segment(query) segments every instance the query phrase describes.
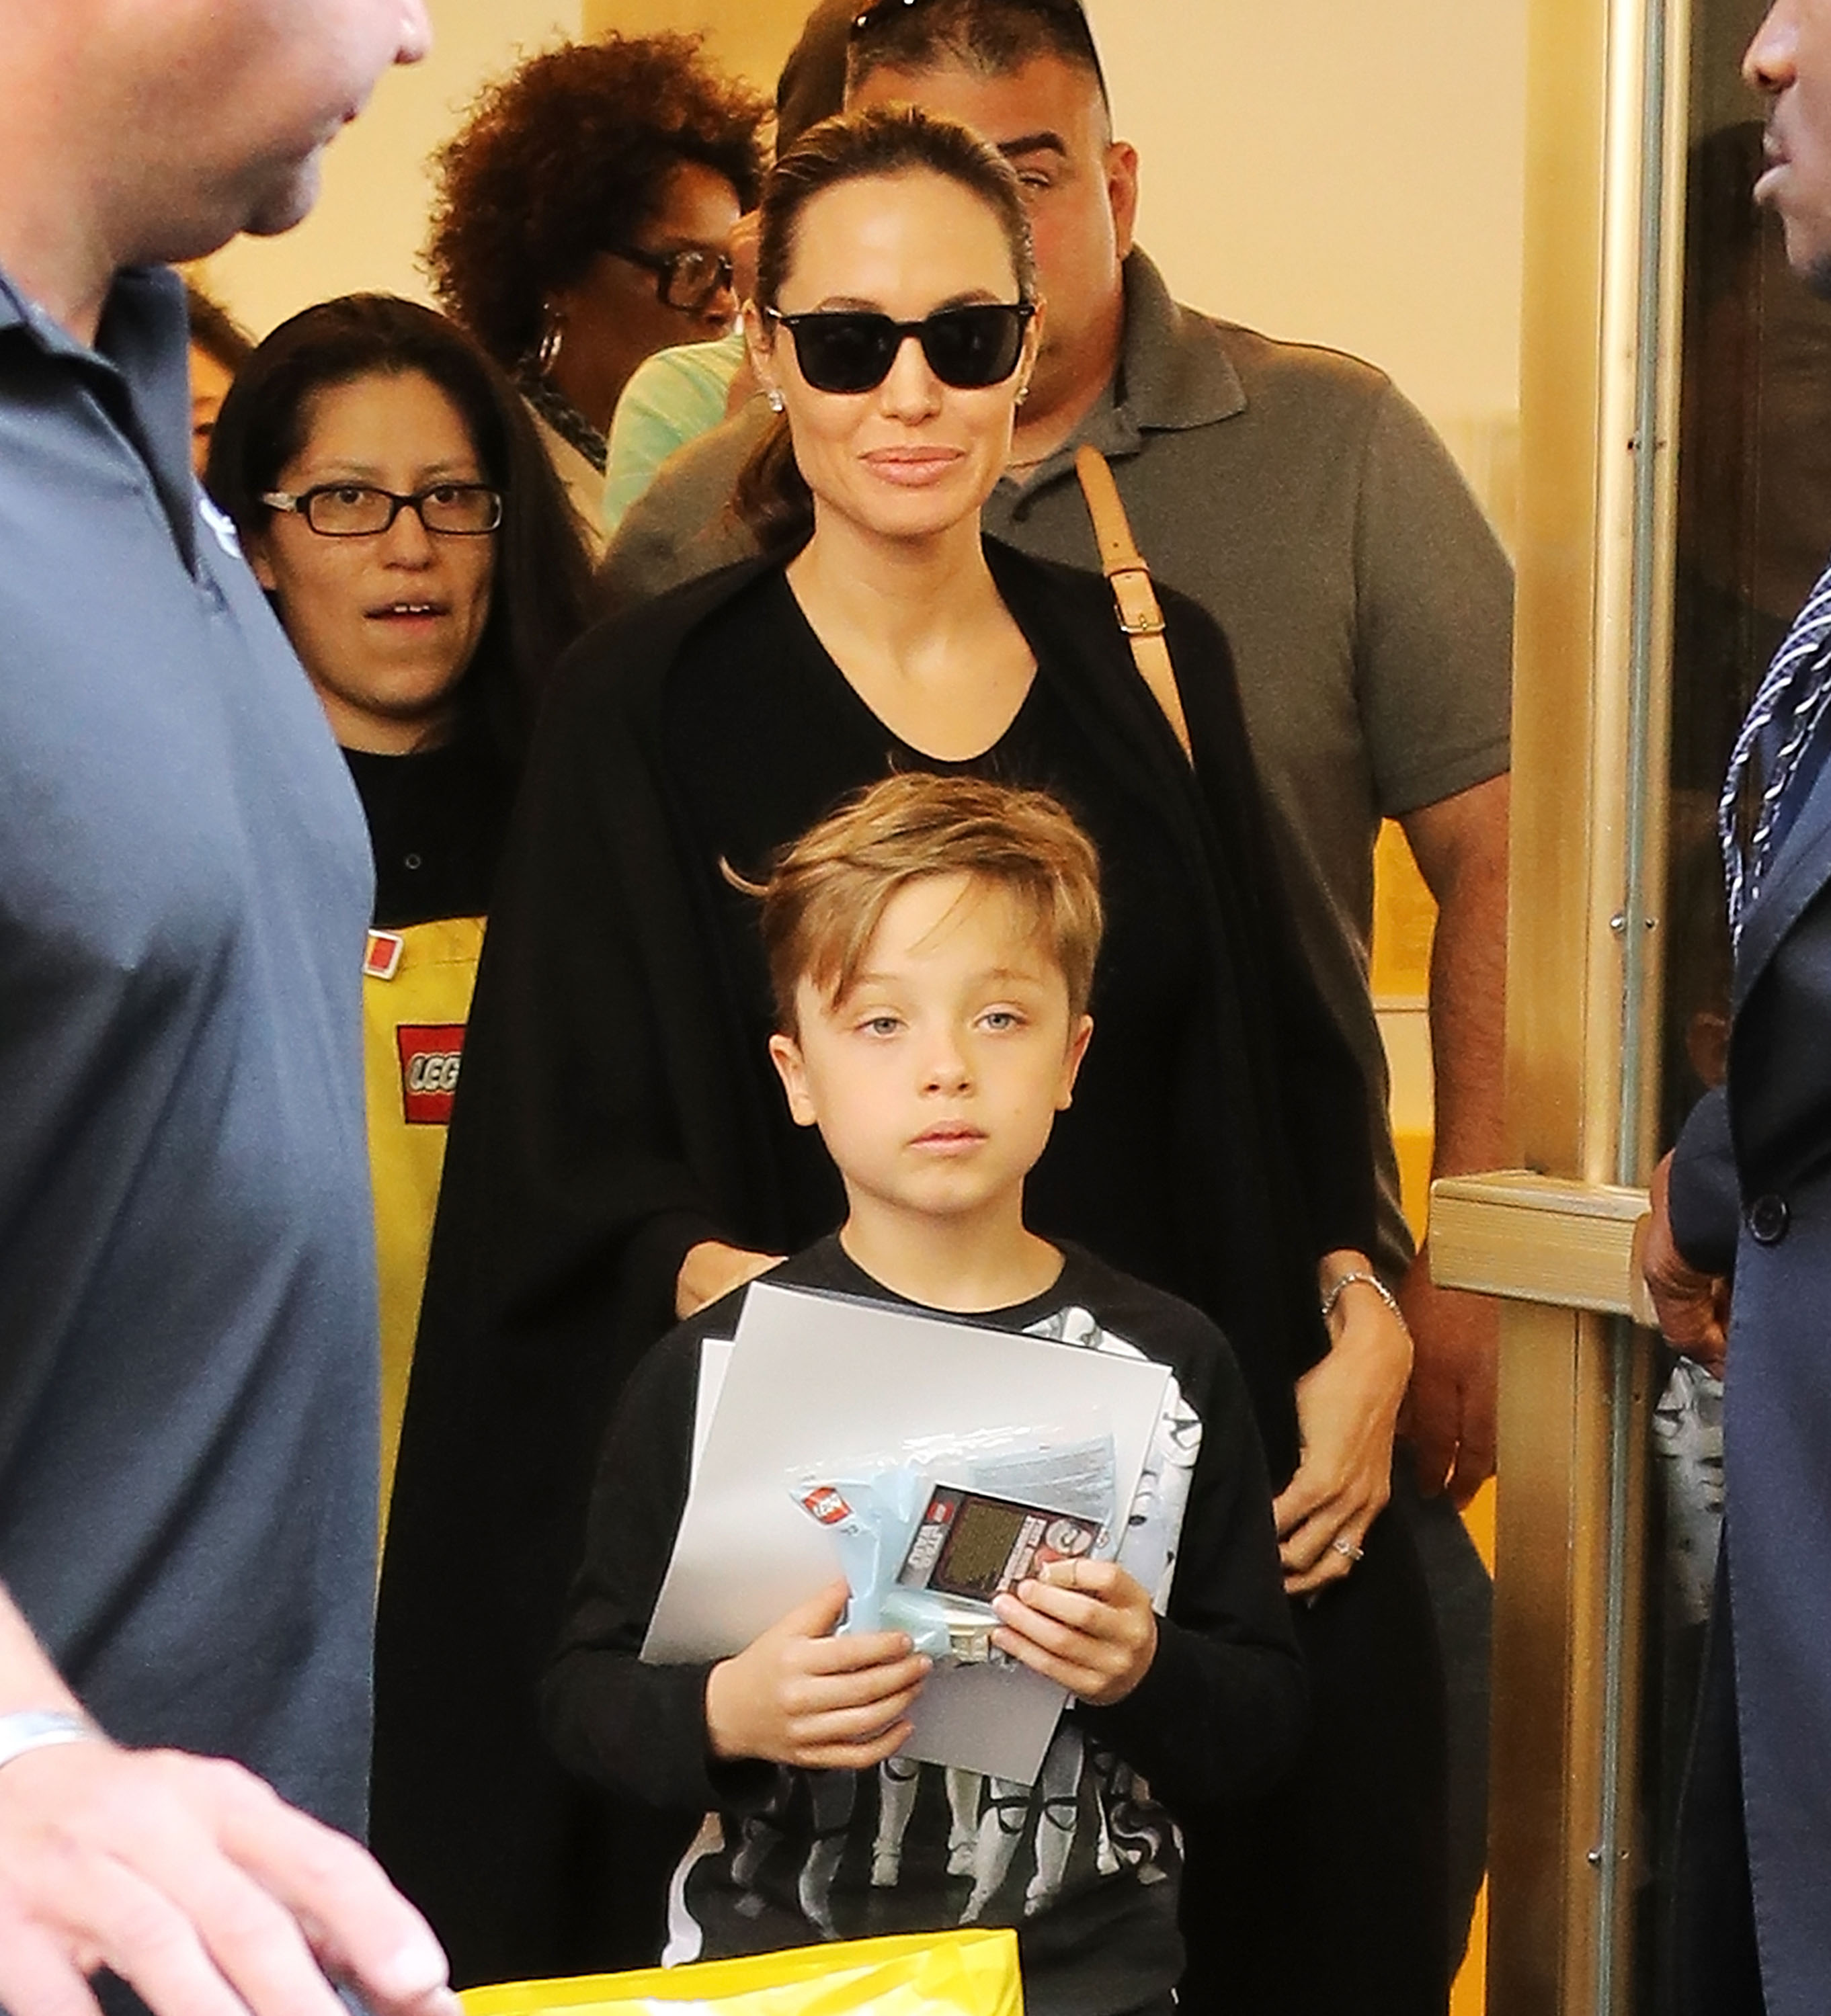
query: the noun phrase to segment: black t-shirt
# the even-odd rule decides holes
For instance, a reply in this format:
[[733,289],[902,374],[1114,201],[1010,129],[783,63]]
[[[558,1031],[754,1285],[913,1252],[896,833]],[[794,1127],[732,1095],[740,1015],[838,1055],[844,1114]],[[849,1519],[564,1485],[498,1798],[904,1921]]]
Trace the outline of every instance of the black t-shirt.
[[[901,740],[867,707],[814,634],[781,571],[770,570],[687,639],[669,690],[665,734],[690,833],[683,836],[689,858],[728,863],[752,880],[766,876],[771,858],[857,790],[898,770],[974,774],[1051,792],[1082,824],[1099,850],[1108,923],[1090,1006],[1097,1031],[1069,1109],[1058,1118],[1048,1148],[1025,1186],[1026,1220],[1041,1233],[1083,1240],[1126,1269],[1188,1294],[1172,1183],[1173,1097],[1199,981],[1198,953],[1188,935],[1181,863],[1171,837],[1149,807],[1119,785],[1108,755],[1093,744],[1042,665],[1009,727],[982,755],[962,762],[935,759]],[[780,1100],[772,1106],[775,1150],[785,1177],[788,1244],[797,1247],[835,1228],[844,1216],[843,1190],[816,1130],[798,1129]],[[776,1025],[753,899],[715,877],[715,935],[759,1058]]]
[[343,754],[362,803],[374,859],[377,892],[373,923],[377,928],[397,929],[436,919],[486,915],[505,835],[513,788],[507,769],[480,735],[463,734],[438,747],[398,756],[344,748]]
[[[1180,1863],[1171,1813],[1222,1804],[1262,1789],[1288,1763],[1302,1726],[1304,1686],[1278,1568],[1264,1463],[1239,1371],[1219,1332],[1200,1312],[1069,1246],[1053,1286],[1027,1303],[957,1319],[1142,1355],[1174,1374],[1156,1449],[1188,1478],[1167,1608],[1152,1669],[1127,1699],[1105,1710],[1071,1706],[1033,1787],[925,1766],[813,1773],[752,1761],[717,1765],[708,1759],[704,1705],[708,1666],[644,1666],[638,1658],[686,1503],[701,1340],[732,1334],[743,1290],[676,1329],[649,1353],[632,1380],[601,1456],[582,1567],[545,1695],[550,1732],[564,1761],[582,1776],[658,1807],[715,1812],[677,1876],[669,1958],[712,1957],[852,1937],[978,1924],[1018,1927],[1028,2008],[1042,2016],[1108,2016],[1167,1995],[1183,1967],[1176,1908]],[[780,1265],[776,1283],[898,1303],[830,1237]]]

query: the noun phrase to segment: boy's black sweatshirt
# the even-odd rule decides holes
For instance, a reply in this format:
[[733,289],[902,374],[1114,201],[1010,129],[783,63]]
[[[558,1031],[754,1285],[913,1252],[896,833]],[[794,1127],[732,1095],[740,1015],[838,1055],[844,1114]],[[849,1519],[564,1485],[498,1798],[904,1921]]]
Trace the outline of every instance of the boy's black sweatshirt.
[[[639,1658],[687,1499],[701,1339],[732,1333],[744,1290],[679,1327],[648,1353],[630,1382],[601,1454],[583,1563],[544,1696],[550,1740],[575,1772],[654,1807],[712,1815],[676,1885],[669,1957],[696,1957],[972,1922],[1020,1926],[1027,2004],[1033,2012],[1119,2012],[1166,1994],[1182,1971],[1175,1911],[1179,1857],[1170,1816],[1261,1791],[1296,1754],[1306,1694],[1278,1564],[1265,1467],[1245,1388],[1221,1334],[1199,1312],[1069,1247],[1057,1283],[1030,1302],[968,1319],[993,1331],[1060,1330],[1065,1311],[1087,1311],[1106,1339],[1170,1368],[1182,1404],[1178,1442],[1198,1441],[1167,1608],[1152,1669],[1127,1699],[1107,1709],[1072,1705],[1035,1790],[923,1766],[862,1773],[795,1772],[760,1762],[719,1764],[708,1752],[704,1701],[709,1665],[645,1666]],[[898,1303],[829,1237],[774,1270],[773,1282]]]

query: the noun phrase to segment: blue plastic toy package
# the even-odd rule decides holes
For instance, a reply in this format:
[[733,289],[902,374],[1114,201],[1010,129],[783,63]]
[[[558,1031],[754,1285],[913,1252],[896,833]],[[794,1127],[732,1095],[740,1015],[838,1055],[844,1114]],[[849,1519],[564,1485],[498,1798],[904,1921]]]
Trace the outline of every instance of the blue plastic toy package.
[[798,1471],[788,1484],[794,1500],[831,1535],[851,1595],[842,1633],[901,1630],[937,1663],[1010,1665],[990,1640],[998,1619],[991,1602],[1055,1559],[1112,1557],[1116,1550],[1115,1454],[1110,1431],[1088,1434],[1084,1422],[1077,1431],[1050,1424],[1022,1426],[907,1444],[892,1453],[849,1458],[819,1471]]

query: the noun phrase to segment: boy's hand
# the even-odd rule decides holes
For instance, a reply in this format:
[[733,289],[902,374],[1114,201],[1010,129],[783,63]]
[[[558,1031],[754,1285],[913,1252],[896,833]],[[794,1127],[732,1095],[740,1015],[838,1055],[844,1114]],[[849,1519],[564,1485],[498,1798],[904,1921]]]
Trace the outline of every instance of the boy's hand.
[[1157,1645],[1157,1622],[1148,1595],[1135,1579],[1115,1562],[1065,1559],[1047,1563],[1040,1576],[1022,1582],[1015,1593],[993,1599],[1002,1624],[993,1634],[993,1643],[1030,1669],[1066,1688],[1080,1701],[1100,1707],[1123,1700],[1139,1684],[1152,1663]]
[[845,1608],[849,1591],[842,1579],[785,1616],[740,1654],[713,1668],[706,1687],[706,1721],[712,1753],[720,1759],[753,1759],[809,1769],[870,1769],[895,1753],[913,1731],[906,1716],[932,1662],[914,1652],[906,1633],[889,1632],[838,1637],[832,1635]]

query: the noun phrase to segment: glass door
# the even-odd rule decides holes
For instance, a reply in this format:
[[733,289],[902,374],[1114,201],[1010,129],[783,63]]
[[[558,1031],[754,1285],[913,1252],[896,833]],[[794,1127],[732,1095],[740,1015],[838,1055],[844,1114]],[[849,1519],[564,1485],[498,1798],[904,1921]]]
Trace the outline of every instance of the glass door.
[[1728,962],[1714,810],[1732,739],[1762,670],[1831,542],[1831,312],[1791,279],[1775,225],[1749,199],[1761,150],[1760,108],[1736,74],[1764,0],[1537,0],[1531,24],[1508,1040],[1509,1172],[1438,1186],[1432,1233],[1440,1276],[1505,1295],[1498,1525],[1489,2008],[1498,2016],[1658,2012],[1666,2003],[1656,1936],[1721,1508],[1721,1391],[1645,1328],[1633,1252],[1649,1168],[1725,1060]]

